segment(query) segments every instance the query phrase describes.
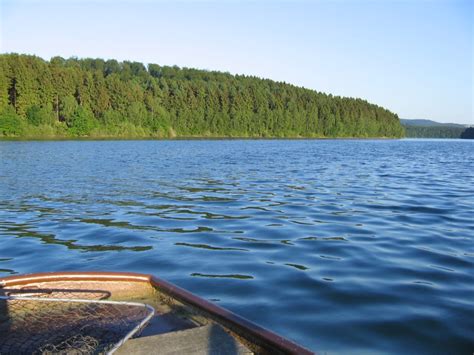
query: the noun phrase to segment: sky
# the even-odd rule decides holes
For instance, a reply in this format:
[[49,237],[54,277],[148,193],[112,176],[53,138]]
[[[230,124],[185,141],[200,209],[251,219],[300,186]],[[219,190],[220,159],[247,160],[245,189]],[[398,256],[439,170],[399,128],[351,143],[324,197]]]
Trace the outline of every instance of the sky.
[[33,54],[48,60],[55,55],[139,61],[148,63],[224,71],[236,74],[254,75],[337,95],[362,98],[389,109],[403,118],[423,118],[443,122],[474,124],[473,102],[474,58],[473,30],[474,22],[474,1],[468,0],[317,0],[313,1],[253,0],[181,0],[175,1],[127,0],[83,0],[0,0],[0,52]]

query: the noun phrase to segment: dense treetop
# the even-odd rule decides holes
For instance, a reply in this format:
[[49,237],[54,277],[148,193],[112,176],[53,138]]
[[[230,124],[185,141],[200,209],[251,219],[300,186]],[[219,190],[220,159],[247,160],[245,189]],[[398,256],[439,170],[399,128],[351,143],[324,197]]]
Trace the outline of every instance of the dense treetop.
[[0,57],[0,136],[40,138],[69,137],[235,137],[401,137],[404,133],[397,115],[383,108],[360,99],[334,96],[280,82],[254,77],[202,70],[164,66],[125,61],[53,57],[49,62],[35,56],[3,53]]

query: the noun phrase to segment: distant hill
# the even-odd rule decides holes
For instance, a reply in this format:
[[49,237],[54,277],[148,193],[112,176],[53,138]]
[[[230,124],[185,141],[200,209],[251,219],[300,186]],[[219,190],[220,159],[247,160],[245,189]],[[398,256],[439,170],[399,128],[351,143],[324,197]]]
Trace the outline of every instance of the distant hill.
[[468,126],[467,125],[452,123],[442,123],[426,119],[400,119],[401,124],[405,126],[409,126],[428,127],[438,126],[453,127],[462,127],[466,128]]
[[400,121],[405,130],[405,134],[407,138],[451,138],[455,139],[460,138],[464,138],[464,133],[467,129],[468,125],[459,124],[451,123],[442,123],[430,120],[424,119],[400,119]]

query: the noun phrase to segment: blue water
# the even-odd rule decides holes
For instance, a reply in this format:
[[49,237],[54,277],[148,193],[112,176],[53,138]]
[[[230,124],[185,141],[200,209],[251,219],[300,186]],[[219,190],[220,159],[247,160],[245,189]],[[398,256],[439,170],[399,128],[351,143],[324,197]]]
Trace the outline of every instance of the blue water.
[[18,273],[60,270],[113,270],[151,273],[168,280],[317,351],[332,353],[436,353],[472,354],[474,346],[474,142],[454,140],[348,141],[314,140],[236,141],[122,141],[0,142],[0,277]]

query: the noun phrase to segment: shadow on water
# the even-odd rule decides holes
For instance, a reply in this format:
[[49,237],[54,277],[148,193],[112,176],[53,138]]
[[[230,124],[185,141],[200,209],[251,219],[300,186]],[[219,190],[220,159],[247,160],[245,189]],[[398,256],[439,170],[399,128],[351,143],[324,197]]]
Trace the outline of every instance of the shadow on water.
[[214,278],[234,279],[240,279],[245,280],[250,279],[254,279],[254,277],[249,275],[237,274],[209,274],[197,273],[193,273],[189,276],[195,277]]
[[250,251],[247,249],[231,247],[217,247],[204,244],[186,243],[184,242],[178,242],[174,244],[177,246],[183,246],[201,249],[215,250],[232,251]]
[[8,225],[2,224],[4,225],[0,225],[0,230],[3,229],[9,234],[16,236],[18,238],[36,238],[47,244],[53,244],[65,246],[70,250],[77,250],[90,252],[112,251],[144,251],[153,249],[153,246],[131,246],[131,247],[116,245],[81,245],[77,243],[77,240],[69,240],[59,239],[51,234],[44,234],[29,230],[27,225],[18,224]]

